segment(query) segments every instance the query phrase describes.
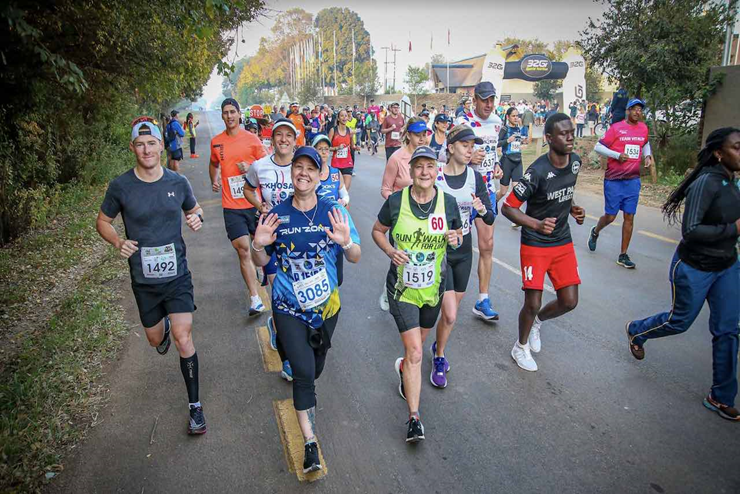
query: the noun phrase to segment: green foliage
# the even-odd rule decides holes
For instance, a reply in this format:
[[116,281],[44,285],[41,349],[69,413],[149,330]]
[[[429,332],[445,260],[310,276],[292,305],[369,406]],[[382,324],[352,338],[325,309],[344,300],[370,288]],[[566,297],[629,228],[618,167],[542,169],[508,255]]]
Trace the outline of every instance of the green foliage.
[[551,101],[554,100],[555,94],[557,90],[562,86],[562,80],[541,80],[533,84],[533,94],[536,99]]
[[[315,30],[323,34],[323,64],[324,78],[328,85],[334,85],[334,52],[333,37],[336,32],[336,53],[337,83],[340,89],[350,87],[351,94],[352,74],[352,33],[354,29],[355,45],[355,70],[358,71],[358,67],[370,62],[372,58],[372,47],[369,33],[365,28],[364,23],[358,14],[347,8],[331,7],[320,11],[316,16],[314,23]],[[356,73],[356,84],[360,81]]]
[[586,66],[585,81],[586,79],[586,100],[592,102],[598,102],[601,97],[600,93],[603,91],[603,77],[593,65],[587,61]]
[[[720,62],[725,27],[729,19],[727,5],[711,0],[607,0],[608,9],[599,20],[589,19],[589,24],[581,34],[581,44],[588,58],[598,69],[612,80],[617,81],[632,95],[645,98],[650,109],[663,112],[667,116],[666,124],[669,129],[686,126],[694,127],[702,103],[713,82],[707,79],[708,68]],[[672,112],[679,105],[683,105],[680,112]],[[679,120],[673,119],[672,114],[678,116]]]
[[663,146],[657,148],[655,152],[655,156],[659,178],[661,183],[668,185],[676,186],[683,178],[688,170],[694,167],[697,161],[697,155],[699,151],[698,136],[697,132],[691,132],[674,136]]
[[228,35],[243,23],[254,18],[262,9],[262,0],[207,0],[203,2],[169,2],[162,0],[62,0],[55,2],[23,2],[19,0],[0,7],[0,41],[3,69],[0,73],[0,245],[29,227],[41,226],[54,215],[55,201],[69,183],[93,184],[108,180],[131,157],[123,157],[127,147],[127,127],[133,117],[142,112],[158,114],[183,98],[195,100],[215,67],[225,73],[235,68],[222,61],[233,41]]
[[362,96],[369,96],[377,94],[380,89],[380,84],[378,74],[377,65],[374,59],[371,60],[356,67],[355,81],[356,93]]
[[427,94],[426,84],[429,79],[428,71],[423,67],[408,66],[404,82],[407,85],[409,93],[417,95],[418,94]]

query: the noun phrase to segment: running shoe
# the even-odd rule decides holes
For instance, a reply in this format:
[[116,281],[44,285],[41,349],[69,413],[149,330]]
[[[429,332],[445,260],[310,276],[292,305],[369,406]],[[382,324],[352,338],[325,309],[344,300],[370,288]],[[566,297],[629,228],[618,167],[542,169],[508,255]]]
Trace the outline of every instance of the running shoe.
[[445,357],[433,357],[433,364],[431,373],[430,380],[433,386],[440,388],[446,388],[447,384],[446,373],[446,361]]
[[538,370],[537,365],[531,355],[529,344],[527,344],[522,347],[516,342],[511,352],[511,356],[518,366],[524,370],[534,372]]
[[596,234],[596,226],[595,226],[591,228],[587,244],[590,251],[595,251],[597,246],[598,234]]
[[625,328],[628,338],[628,343],[630,351],[633,357],[638,360],[643,360],[645,357],[645,352],[644,347],[637,344],[633,343],[633,339],[631,333],[630,335],[629,329],[631,321],[626,323]]
[[282,363],[282,367],[281,376],[284,379],[289,382],[293,382],[293,378],[292,369],[288,360],[287,360]]
[[171,326],[171,322],[169,316],[165,316],[164,321],[164,334],[162,342],[156,347],[156,351],[161,355],[165,355],[168,351],[170,347],[171,343],[170,332]]
[[411,417],[407,423],[408,425],[408,429],[406,441],[408,443],[415,443],[421,441],[425,439],[424,428],[422,423],[419,418],[415,417]]
[[396,360],[395,364],[395,368],[399,381],[398,390],[401,397],[406,400],[404,387],[403,380],[403,364],[405,358],[401,357]]
[[270,337],[270,346],[273,350],[277,351],[277,335],[276,330],[274,324],[273,316],[269,316],[267,322],[267,326]]
[[719,416],[727,420],[736,421],[740,421],[740,413],[737,408],[728,406],[720,403],[713,399],[710,393],[703,401],[704,406],[709,410],[717,412]]
[[[433,360],[436,356],[437,346],[437,342],[435,341],[432,345],[430,350],[432,355]],[[446,372],[450,372],[451,368],[451,365],[450,365],[448,360],[445,358],[446,365],[445,370]]]
[[191,159],[195,159],[199,158],[199,155],[195,154],[191,154],[190,157]]
[[323,466],[320,464],[320,460],[318,450],[318,446],[316,442],[311,442],[306,444],[304,448],[303,474],[321,470]]
[[251,299],[251,303],[249,311],[249,317],[254,316],[260,314],[266,310],[259,296],[257,296]]
[[541,322],[534,321],[529,334],[528,343],[530,347],[531,352],[535,353],[539,353],[541,350],[541,341],[540,334]]
[[483,319],[488,321],[495,320],[499,320],[499,314],[492,309],[490,299],[486,297],[484,300],[476,302],[476,303],[473,309],[473,313]]
[[206,424],[202,408],[201,406],[191,406],[189,412],[189,418],[188,435],[196,435],[205,434],[207,430],[206,428]]
[[387,291],[385,287],[384,287],[381,295],[379,299],[379,303],[380,307],[383,311],[389,311],[389,305]]
[[634,269],[636,266],[634,262],[632,262],[628,255],[629,254],[624,253],[619,255],[617,262],[617,264],[625,268],[630,269]]

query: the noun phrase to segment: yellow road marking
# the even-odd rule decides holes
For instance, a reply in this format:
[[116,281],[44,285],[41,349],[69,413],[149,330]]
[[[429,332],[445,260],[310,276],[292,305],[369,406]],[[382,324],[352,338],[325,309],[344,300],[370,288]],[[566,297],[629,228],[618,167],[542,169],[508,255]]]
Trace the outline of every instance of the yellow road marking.
[[[593,216],[589,214],[585,214],[586,218],[590,219],[597,222],[601,218]],[[615,220],[614,222],[610,224],[610,226],[613,225],[618,227],[622,224]]]
[[313,482],[322,478],[327,475],[327,468],[320,444],[319,445],[319,457],[322,469],[318,471],[305,474],[303,472],[304,446],[304,441],[297,418],[292,399],[272,401],[276,417],[287,464],[290,472],[295,473],[299,481],[304,481]]
[[282,362],[281,362],[277,351],[273,350],[270,346],[270,339],[269,332],[266,326],[261,326],[256,328],[256,334],[265,372],[280,372],[282,369]]
[[638,233],[642,234],[649,237],[669,243],[676,244],[680,243],[679,242],[679,241],[663,236],[647,231],[642,230],[638,230]]

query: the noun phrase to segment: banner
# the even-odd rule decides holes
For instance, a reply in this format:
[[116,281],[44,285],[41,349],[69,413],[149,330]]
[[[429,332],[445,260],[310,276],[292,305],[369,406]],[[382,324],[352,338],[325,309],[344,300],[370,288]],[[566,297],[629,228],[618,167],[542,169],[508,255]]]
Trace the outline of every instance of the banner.
[[490,51],[489,51],[485,58],[482,73],[481,81],[487,81],[492,83],[497,93],[497,97],[500,97],[502,90],[504,76],[505,60],[505,53],[501,50],[500,45],[498,45]]
[[564,56],[563,62],[568,64],[568,71],[563,83],[562,88],[564,111],[571,102],[586,102],[586,83],[585,74],[586,70],[585,61],[581,54],[575,49],[571,47]]

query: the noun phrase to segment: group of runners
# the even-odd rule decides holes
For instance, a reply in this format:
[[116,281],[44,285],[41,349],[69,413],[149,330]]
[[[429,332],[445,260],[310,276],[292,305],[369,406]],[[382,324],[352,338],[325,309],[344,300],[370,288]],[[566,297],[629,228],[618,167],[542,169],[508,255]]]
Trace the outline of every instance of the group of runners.
[[[384,201],[371,232],[373,241],[390,260],[380,304],[395,318],[404,352],[395,362],[399,394],[408,402],[407,443],[426,438],[420,415],[422,357],[430,330],[436,329],[429,350],[432,358],[431,385],[445,389],[452,363],[444,356],[473,267],[473,227],[478,237],[478,297],[472,312],[486,321],[499,319],[489,296],[495,225],[500,200],[503,215],[522,229],[520,255],[524,302],[518,317],[518,335],[510,354],[520,369],[537,371],[532,354],[542,351],[541,324],[576,308],[580,278],[568,217],[583,225],[586,211],[572,200],[582,161],[573,151],[576,128],[569,116],[558,112],[545,120],[544,133],[549,149],[524,171],[521,162],[520,138],[513,117],[505,123],[494,113],[496,89],[486,80],[475,87],[472,111],[461,115],[448,133],[448,119],[435,117],[432,129],[424,118],[403,119],[394,103],[383,123],[388,159],[380,191]],[[299,133],[291,119],[279,118],[272,125],[272,152],[268,154],[260,138],[242,127],[239,103],[229,97],[220,106],[226,130],[211,139],[209,173],[213,190],[221,195],[225,229],[235,251],[250,300],[250,316],[266,311],[259,294],[258,267],[271,290],[270,343],[283,361],[282,377],[292,382],[294,404],[304,441],[304,473],[321,469],[316,438],[316,381],[322,373],[341,310],[339,291],[344,275],[343,260],[356,264],[361,258],[360,237],[349,213],[352,160],[341,111],[335,128],[300,147],[297,143]],[[205,219],[187,178],[160,166],[163,137],[154,121],[145,116],[133,122],[130,147],[136,158],[136,166],[111,182],[96,221],[99,234],[128,258],[133,291],[147,339],[160,355],[166,354],[174,337],[188,396],[188,434],[205,434],[207,426],[198,394],[198,358],[191,335],[195,303],[181,229],[183,223],[198,232]],[[699,157],[699,164],[669,198],[664,211],[674,219],[684,201],[683,236],[671,266],[672,310],[626,326],[630,353],[643,360],[647,339],[683,332],[695,321],[705,299],[709,301],[714,360],[712,389],[703,403],[726,419],[739,420],[736,407],[740,269],[734,246],[740,234],[740,194],[733,175],[740,170],[740,130],[729,128],[713,131]],[[634,268],[626,255],[637,201],[640,163],[652,164],[647,134],[640,119],[644,101],[632,100],[624,122],[613,125],[596,150],[610,157],[607,178],[605,214],[589,234],[588,248],[593,251],[600,234],[621,209],[625,217],[619,265]],[[545,275],[549,275],[557,298],[541,306]],[[118,213],[124,218],[125,240],[111,225]]]

